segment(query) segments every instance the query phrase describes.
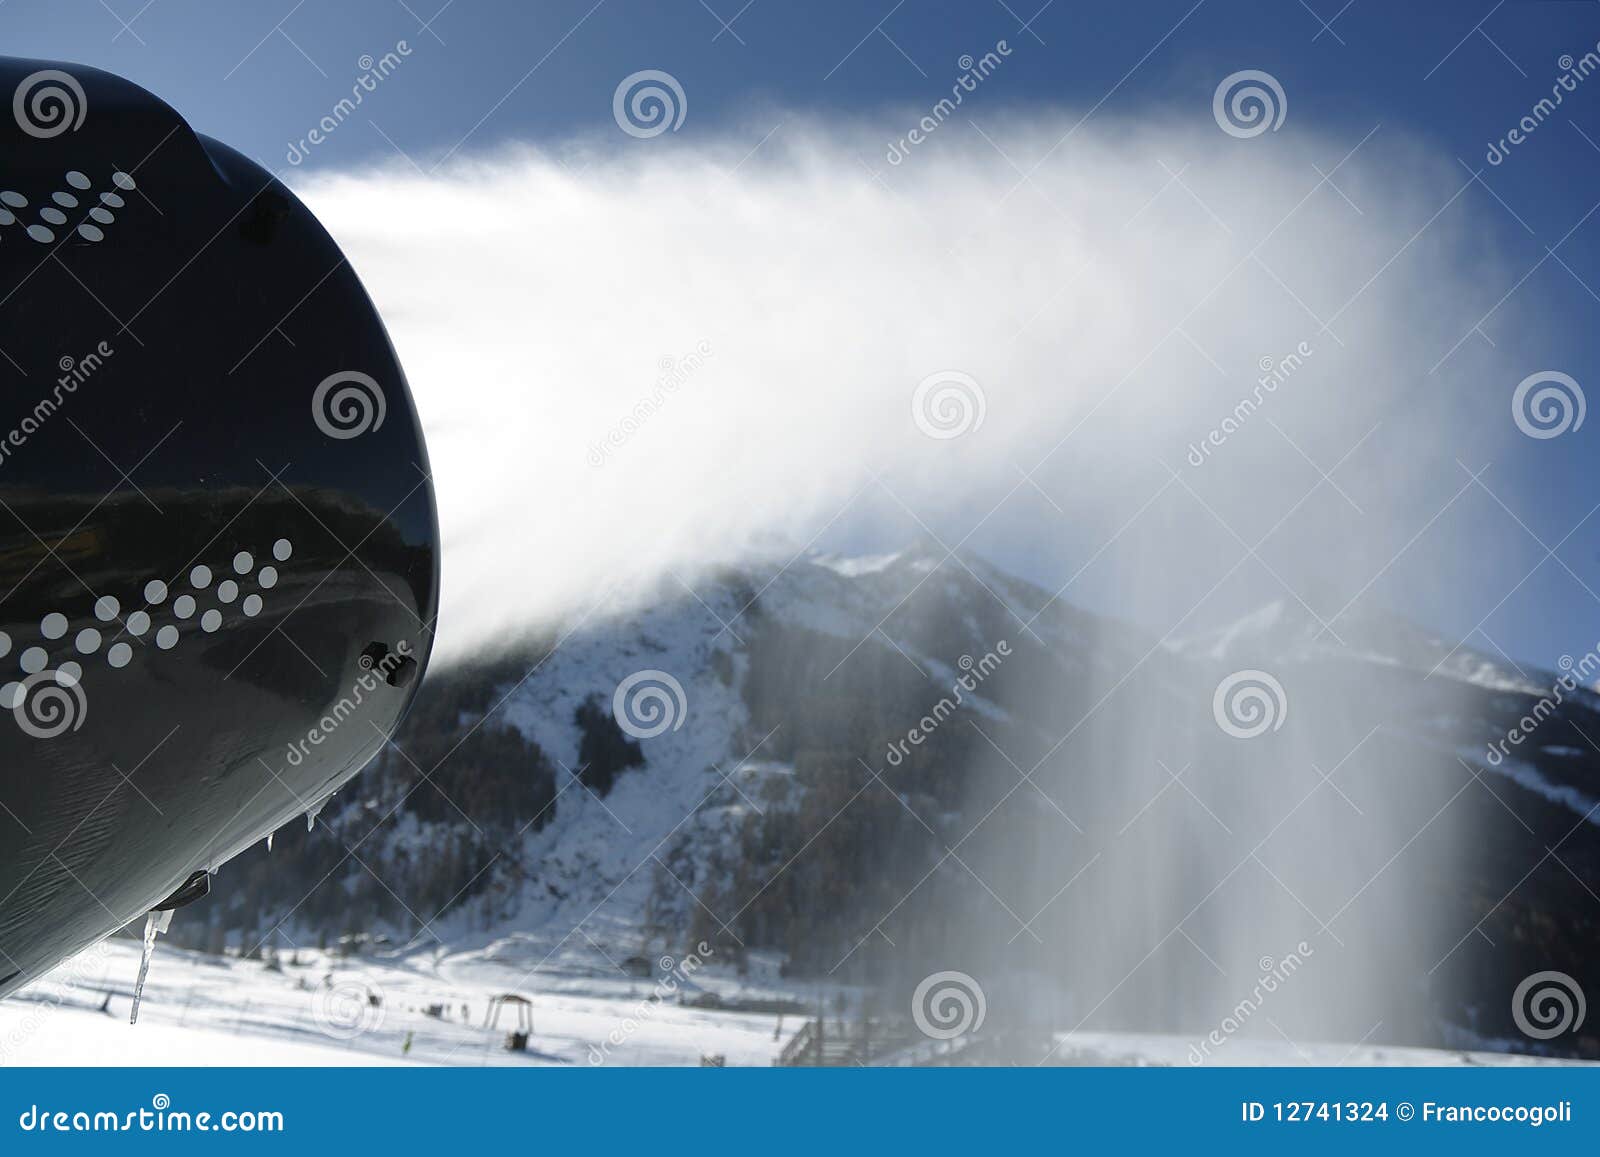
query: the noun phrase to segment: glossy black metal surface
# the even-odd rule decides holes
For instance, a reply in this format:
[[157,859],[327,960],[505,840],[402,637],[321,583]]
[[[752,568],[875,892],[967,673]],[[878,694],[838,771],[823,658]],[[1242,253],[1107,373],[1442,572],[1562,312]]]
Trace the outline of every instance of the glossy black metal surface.
[[415,693],[430,650],[438,593],[437,528],[425,446],[402,372],[370,300],[332,240],[288,190],[231,148],[197,135],[170,107],[130,83],[83,66],[0,58],[0,253],[0,854],[0,997],[151,908],[338,789],[381,747]]

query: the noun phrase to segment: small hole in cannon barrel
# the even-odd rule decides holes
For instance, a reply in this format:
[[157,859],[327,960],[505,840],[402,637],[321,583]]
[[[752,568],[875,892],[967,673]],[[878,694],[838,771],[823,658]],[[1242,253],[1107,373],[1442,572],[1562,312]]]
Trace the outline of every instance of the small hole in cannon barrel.
[[417,666],[416,661],[409,656],[396,653],[388,644],[376,640],[365,647],[358,658],[358,664],[363,670],[380,672],[390,686],[401,688],[408,686],[415,677]]

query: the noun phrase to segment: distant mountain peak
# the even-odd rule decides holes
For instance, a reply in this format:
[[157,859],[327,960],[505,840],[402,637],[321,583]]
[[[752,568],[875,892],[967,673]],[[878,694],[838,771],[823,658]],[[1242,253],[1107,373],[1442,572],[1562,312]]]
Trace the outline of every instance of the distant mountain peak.
[[1397,614],[1386,610],[1351,607],[1321,616],[1293,598],[1275,599],[1222,627],[1198,633],[1169,643],[1169,650],[1192,659],[1236,665],[1310,661],[1320,659],[1350,659],[1413,670],[1430,677],[1444,677],[1493,689],[1542,694],[1550,686],[1538,669],[1521,670],[1511,660],[1438,635]]
[[847,578],[854,578],[865,574],[878,573],[888,569],[903,557],[904,552],[898,551],[884,554],[850,556],[821,552],[812,555],[810,561]]

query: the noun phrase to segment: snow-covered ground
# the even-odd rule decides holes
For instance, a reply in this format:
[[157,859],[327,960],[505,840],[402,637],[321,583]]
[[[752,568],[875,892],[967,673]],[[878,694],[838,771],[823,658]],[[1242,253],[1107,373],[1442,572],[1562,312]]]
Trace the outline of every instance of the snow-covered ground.
[[[204,1065],[309,1066],[423,1064],[472,1065],[697,1065],[704,1056],[722,1056],[729,1065],[767,1066],[802,1022],[802,1017],[698,1008],[677,1004],[678,994],[816,999],[805,987],[755,987],[710,964],[697,970],[680,961],[654,962],[658,978],[619,979],[613,969],[572,952],[550,956],[544,946],[512,940],[480,952],[340,960],[310,951],[279,967],[158,946],[138,1025],[128,1025],[131,981],[139,964],[136,944],[119,939],[92,949],[43,982],[0,1004],[0,1065]],[[1210,1065],[1479,1065],[1552,1063],[1513,1054],[1237,1039],[1213,1051]],[[1077,1031],[1059,1039],[1054,1063],[1069,1065],[1189,1065],[1194,1041],[1178,1036]],[[532,999],[533,1032],[524,1053],[505,1050],[506,1032],[518,1022],[515,1007],[503,1008],[496,1028],[483,1027],[491,996],[512,991]],[[542,964],[529,973],[528,957]]]
[[[1333,1043],[1236,1038],[1210,1048],[1210,1058],[1202,1061],[1207,1066],[1253,1067],[1257,1066],[1368,1067],[1542,1066],[1580,1064],[1512,1053]],[[1059,1038],[1055,1057],[1060,1064],[1126,1066],[1189,1066],[1195,1064],[1197,1042],[1191,1038],[1161,1034],[1077,1032]]]
[[[110,940],[0,1005],[0,1065],[119,1064],[357,1065],[415,1063],[449,1064],[696,1065],[703,1055],[722,1054],[728,1064],[768,1065],[782,1046],[774,1037],[779,1017],[681,1007],[677,994],[704,991],[680,964],[654,978],[622,979],[601,959],[599,968],[577,967],[558,954],[531,975],[522,960],[548,954],[504,942],[487,951],[441,957],[416,953],[388,960],[354,956],[346,961],[310,950],[269,969],[262,961],[222,959],[158,944],[137,1025],[128,1025],[132,981],[138,969],[138,948],[132,941]],[[508,1030],[517,1027],[517,1008],[503,1008],[496,1028],[483,1027],[491,996],[514,991],[532,999],[533,1032],[525,1053],[503,1048]],[[801,1026],[791,1015],[781,1023],[783,1040]]]

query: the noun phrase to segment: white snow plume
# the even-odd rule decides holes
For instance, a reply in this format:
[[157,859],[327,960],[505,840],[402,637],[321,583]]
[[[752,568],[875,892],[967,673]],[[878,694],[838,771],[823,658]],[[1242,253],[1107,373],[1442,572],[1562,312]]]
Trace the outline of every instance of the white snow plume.
[[[1377,420],[1420,439],[1409,462],[1385,464],[1373,484],[1400,505],[1414,476],[1458,483],[1451,415],[1418,407],[1418,382],[1507,279],[1484,276],[1465,198],[1440,214],[1465,176],[1396,133],[1298,132],[1236,142],[1210,121],[1130,124],[1061,110],[949,130],[900,167],[882,162],[884,131],[791,119],[753,154],[744,134],[711,145],[631,141],[552,154],[523,147],[425,172],[409,165],[310,178],[300,191],[348,253],[387,321],[418,399],[432,455],[446,544],[439,657],[448,662],[518,630],[568,620],[613,585],[634,595],[786,543],[892,512],[969,526],[996,507],[986,531],[1031,541],[1039,506],[1002,501],[1040,482],[1083,535],[1064,546],[1080,560],[1133,512],[1120,502],[1136,472],[1172,467],[1225,516],[1303,464],[1259,417],[1236,418],[1266,364],[1311,349],[1264,407],[1316,461],[1334,462]],[[1396,545],[1379,535],[1343,546],[1332,570],[1367,576]],[[1198,468],[1188,463],[1193,448],[1232,417],[1234,427]],[[1174,558],[1186,551],[1192,513],[1161,528]]]

